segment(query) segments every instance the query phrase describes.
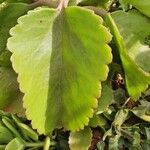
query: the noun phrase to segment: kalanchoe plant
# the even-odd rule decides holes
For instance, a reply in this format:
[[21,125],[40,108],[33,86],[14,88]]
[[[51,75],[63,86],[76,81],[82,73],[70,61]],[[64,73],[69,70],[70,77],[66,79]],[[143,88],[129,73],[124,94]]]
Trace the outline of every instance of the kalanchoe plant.
[[0,109],[3,110],[0,114],[0,149],[5,150],[43,149],[74,150],[101,150],[134,149],[147,150],[150,146],[150,89],[149,91],[150,80],[150,0],[145,0],[141,1],[137,0],[39,0],[35,1],[29,0],[0,0]]

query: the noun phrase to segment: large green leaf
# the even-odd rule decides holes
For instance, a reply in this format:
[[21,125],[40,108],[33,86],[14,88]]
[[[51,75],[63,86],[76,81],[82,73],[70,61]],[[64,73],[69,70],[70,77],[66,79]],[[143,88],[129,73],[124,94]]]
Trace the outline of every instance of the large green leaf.
[[27,4],[19,3],[14,3],[10,4],[6,4],[2,6],[4,7],[0,7],[0,53],[5,50],[8,37],[11,35],[9,35],[9,31],[15,24],[16,26],[17,22],[18,17],[19,17],[25,14],[29,8]]
[[[107,64],[111,62],[111,54],[110,49],[107,44],[110,40],[111,36],[107,30],[102,24],[102,19],[94,14],[93,12],[79,7],[68,7],[60,13],[56,10],[48,8],[39,8],[29,12],[27,16],[21,17],[18,21],[19,24],[11,30],[11,34],[13,37],[8,40],[8,48],[13,54],[11,59],[15,70],[19,75],[18,80],[20,83],[21,90],[25,93],[24,100],[24,105],[26,109],[27,118],[32,120],[32,124],[34,128],[38,128],[39,132],[43,133],[47,133],[53,130],[54,128],[62,126],[73,131],[85,128],[83,126],[88,124],[90,118],[93,114],[93,109],[97,107],[97,98],[99,98],[101,86],[100,81],[105,80],[107,76],[108,72]],[[86,25],[82,23],[86,21]]]
[[127,0],[125,1],[129,3],[130,4],[131,4],[140,11],[144,14],[148,16],[149,18],[150,16],[150,0]]
[[[130,55],[126,49],[124,41],[112,17],[110,16],[112,15],[107,15],[105,19],[105,20],[110,28],[114,36],[114,40],[118,50],[123,66],[125,74],[126,85],[129,95],[135,100],[137,100],[141,94],[141,92],[144,92],[147,88],[150,83],[150,74],[146,72],[138,66],[134,60],[130,57]],[[135,41],[132,41],[133,44],[137,39],[135,37]],[[124,16],[124,20],[126,17],[126,13]],[[129,21],[131,21],[131,17],[130,20],[126,20],[126,22]],[[134,34],[130,33],[131,36],[135,34],[133,31]],[[119,11],[118,13],[124,13]],[[132,28],[130,27],[128,26],[128,28]],[[132,24],[134,23],[132,22],[131,22]],[[136,19],[135,21],[137,21]],[[141,55],[140,57],[142,57]]]
[[77,132],[71,133],[69,139],[69,145],[71,150],[80,150],[78,149],[83,150],[88,150],[91,144],[92,136],[92,132],[90,128],[88,127],[84,128],[86,129]]

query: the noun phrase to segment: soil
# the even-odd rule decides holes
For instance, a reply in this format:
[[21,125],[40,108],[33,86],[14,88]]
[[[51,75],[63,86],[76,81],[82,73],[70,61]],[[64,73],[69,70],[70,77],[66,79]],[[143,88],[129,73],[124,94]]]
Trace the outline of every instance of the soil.
[[90,150],[95,150],[97,147],[97,143],[102,140],[103,134],[100,130],[99,128],[93,128],[92,131],[93,136],[92,137],[91,145],[89,149]]

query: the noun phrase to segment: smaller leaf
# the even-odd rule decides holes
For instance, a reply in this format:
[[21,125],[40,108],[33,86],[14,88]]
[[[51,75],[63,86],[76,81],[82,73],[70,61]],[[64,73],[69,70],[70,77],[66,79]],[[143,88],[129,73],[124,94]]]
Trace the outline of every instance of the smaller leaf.
[[101,141],[97,143],[97,149],[100,150],[104,150],[105,146],[105,142]]
[[118,148],[120,135],[117,135],[109,139],[109,150],[120,150]]
[[88,150],[89,147],[91,143],[92,136],[92,132],[90,128],[88,127],[87,127],[83,130],[81,130],[77,132],[71,132],[69,139],[70,149],[73,150]]
[[145,141],[141,143],[142,149],[143,150],[148,150],[150,147],[150,141],[149,140],[145,140]]
[[116,111],[114,107],[112,106],[111,106],[104,112],[103,113],[103,114],[108,120],[113,121],[116,114]]
[[132,149],[135,150],[142,150],[142,148],[140,144],[141,142],[140,134],[137,132],[135,132],[133,138],[133,144]]
[[150,1],[148,0],[127,0],[125,1],[131,4],[145,15],[149,17],[150,17]]
[[147,128],[145,127],[146,134],[147,140],[150,140],[150,128]]
[[[115,22],[109,13],[105,18],[105,20],[107,24],[110,28],[111,31],[113,35],[113,39],[115,43],[117,48],[116,47],[115,51],[117,54],[119,53],[121,59],[125,74],[125,77],[127,90],[129,94],[132,99],[136,100],[140,97],[141,93],[145,91],[150,83],[150,74],[144,71],[136,64],[134,60],[132,60],[130,56],[128,54],[126,50],[126,49],[123,38],[122,37]],[[125,15],[123,11],[119,11],[114,13],[116,14],[116,13]],[[134,22],[131,17],[131,19],[130,21]],[[131,26],[127,27],[130,28],[130,27]],[[126,14],[127,15],[130,13]],[[138,15],[139,17],[139,14]]]
[[17,77],[15,73],[12,69],[1,67],[0,68],[0,109],[3,109],[11,103],[13,99],[17,98],[16,97],[19,92],[17,80]]
[[25,147],[23,142],[18,138],[16,138],[14,139],[8,143],[8,144],[5,149],[6,150],[24,150]]
[[0,145],[0,150],[5,150],[5,147],[7,146],[3,145]]
[[121,106],[122,103],[125,102],[126,98],[127,100],[125,90],[121,88],[117,88],[119,89],[114,90],[113,95],[114,93],[114,101],[117,106]]
[[24,136],[28,139],[31,139],[35,141],[38,141],[38,134],[31,128],[25,124],[21,122],[17,116],[13,115],[12,116],[13,120],[14,120],[22,132]]
[[102,116],[100,115],[95,115],[90,119],[89,126],[94,128],[97,127],[102,127],[106,125],[107,123],[106,119]]
[[110,86],[109,86],[105,83],[103,83],[102,86],[102,91],[101,96],[98,101],[98,106],[96,114],[100,114],[104,112],[105,110],[106,112],[106,110],[111,103],[112,105],[113,99],[113,92]]
[[11,64],[10,58],[11,54],[11,52],[7,50],[4,50],[0,56],[0,66],[3,67],[11,68],[12,65]]
[[27,4],[21,3],[11,3],[13,4],[8,4],[2,5],[4,6],[0,8],[0,44],[1,42],[0,47],[0,53],[6,49],[6,45],[8,37],[10,36],[9,34],[9,30],[17,23],[17,19],[21,16],[23,15],[28,11],[29,7]]
[[135,115],[141,119],[146,121],[149,122],[150,122],[150,112],[149,114],[150,110],[150,102],[146,101],[142,101],[141,105],[140,105],[137,107],[131,110],[134,114]]
[[8,105],[6,105],[8,106],[4,108],[3,111],[8,112],[13,114],[17,114],[21,116],[25,116],[25,109],[23,107],[23,103],[22,98],[23,100],[23,93],[19,92],[17,96],[13,99],[12,100],[10,104]]
[[11,120],[7,117],[3,117],[2,121],[9,130],[13,133],[15,137],[21,137],[20,133],[18,132],[15,125],[12,120]]
[[129,111],[126,109],[122,109],[118,111],[112,124],[116,129],[120,129],[121,126],[127,118],[128,114]]
[[112,128],[112,126],[110,129],[106,131],[103,137],[103,142],[105,140],[107,136],[112,136],[113,135]]
[[0,144],[5,144],[12,140],[14,138],[12,133],[5,127],[1,124],[0,125]]
[[126,11],[130,9],[131,9],[132,6],[128,4],[130,3],[127,2],[127,0],[119,0],[119,4],[120,3],[123,10]]

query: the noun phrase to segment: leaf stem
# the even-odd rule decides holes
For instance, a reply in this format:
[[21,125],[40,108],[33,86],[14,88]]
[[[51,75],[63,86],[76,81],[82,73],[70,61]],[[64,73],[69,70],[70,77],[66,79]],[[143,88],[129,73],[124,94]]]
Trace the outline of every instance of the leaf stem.
[[[45,143],[46,142],[39,142],[35,143],[25,142],[25,146],[28,147],[43,147]],[[51,146],[55,146],[56,144],[56,142],[55,141],[51,141],[50,144]],[[1,148],[1,147],[0,146],[0,148]]]
[[84,6],[84,8],[89,9],[94,11],[94,13],[102,17],[104,17],[107,13],[107,11],[103,10],[105,9],[95,7],[93,6]]
[[129,102],[130,98],[131,97],[129,97],[122,106],[122,108],[126,106],[125,105]]
[[59,1],[49,0],[38,0],[36,1],[31,4],[30,4],[29,8],[32,9],[33,9],[40,6],[48,6],[52,8],[57,8],[58,4],[59,6]]
[[67,7],[69,2],[69,0],[61,0],[57,8],[59,11],[60,11]]

